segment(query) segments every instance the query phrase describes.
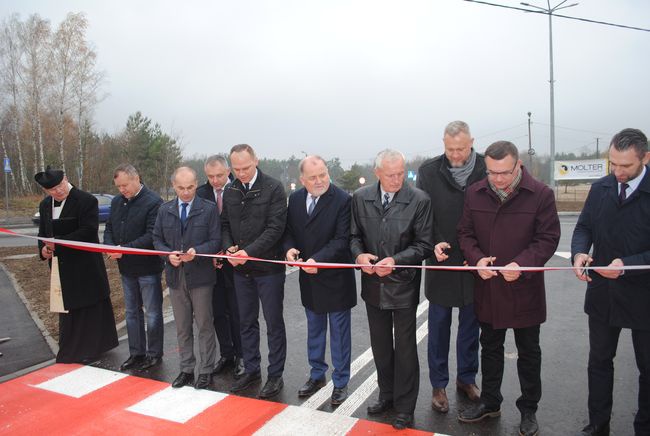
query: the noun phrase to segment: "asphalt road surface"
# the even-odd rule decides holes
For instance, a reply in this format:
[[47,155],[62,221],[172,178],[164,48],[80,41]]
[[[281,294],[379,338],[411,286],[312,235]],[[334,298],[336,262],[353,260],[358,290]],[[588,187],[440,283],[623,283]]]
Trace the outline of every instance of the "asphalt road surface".
[[[569,271],[546,272],[548,318],[541,331],[543,393],[537,416],[542,434],[574,434],[587,423],[587,373],[588,341],[587,318],[583,311],[585,285]],[[330,405],[331,384],[307,400],[298,398],[297,391],[308,378],[309,370],[306,354],[306,321],[303,307],[300,302],[297,272],[290,272],[287,277],[285,288],[284,314],[287,331],[287,359],[284,375],[285,388],[273,401],[376,421],[392,422],[393,411],[376,417],[367,415],[366,407],[377,395],[375,368],[372,359],[365,308],[361,299],[352,312],[352,376],[349,386],[349,399],[335,410]],[[505,348],[505,369],[502,390],[504,399],[501,417],[474,424],[462,424],[457,419],[457,413],[470,405],[469,401],[455,389],[455,321],[453,327],[450,360],[450,384],[447,389],[450,405],[449,413],[441,414],[431,409],[431,388],[428,377],[426,339],[427,301],[422,299],[418,314],[418,344],[420,368],[420,390],[415,416],[415,429],[455,435],[506,435],[517,434],[520,417],[514,403],[520,392],[516,369],[516,350],[512,333],[508,332]],[[633,434],[632,424],[637,405],[638,386],[638,372],[635,365],[629,330],[624,330],[621,335],[615,366],[614,408],[611,425],[613,435]],[[132,374],[170,383],[179,372],[178,355],[174,322],[170,319],[165,328],[165,356],[161,366],[143,372],[133,371]],[[576,220],[575,216],[561,216],[562,238],[557,254],[549,261],[548,266],[567,266],[570,262],[562,255],[569,250],[571,234]],[[128,345],[123,337],[119,347],[105,355],[97,366],[114,370],[128,357]],[[265,367],[267,363],[265,324],[260,321],[261,333],[263,380],[237,395],[255,398],[266,378]],[[211,389],[227,393],[233,381],[230,371],[214,377]],[[1,237],[0,245],[5,245],[6,237]],[[481,386],[479,373],[477,384]]]

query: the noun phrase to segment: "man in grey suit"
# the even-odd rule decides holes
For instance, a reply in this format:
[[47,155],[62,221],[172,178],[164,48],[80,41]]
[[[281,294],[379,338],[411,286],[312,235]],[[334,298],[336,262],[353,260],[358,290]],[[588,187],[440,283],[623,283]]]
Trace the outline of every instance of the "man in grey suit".
[[198,328],[199,350],[200,362],[198,368],[199,375],[193,386],[197,389],[205,389],[209,386],[216,357],[216,340],[213,326],[212,293],[216,278],[211,258],[195,255],[216,253],[220,246],[220,223],[216,204],[196,196],[197,182],[196,172],[188,167],[179,167],[172,177],[172,182],[177,198],[160,206],[153,233],[154,246],[158,250],[171,252],[166,258],[165,272],[176,325],[180,359],[181,372],[171,385],[176,388],[194,383],[194,370],[196,363],[193,347],[193,320]]

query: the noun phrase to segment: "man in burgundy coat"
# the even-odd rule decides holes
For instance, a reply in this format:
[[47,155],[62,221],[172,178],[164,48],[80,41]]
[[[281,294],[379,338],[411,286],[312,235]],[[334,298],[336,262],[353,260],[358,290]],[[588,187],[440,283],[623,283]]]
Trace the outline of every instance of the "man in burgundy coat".
[[507,329],[513,328],[518,354],[517,368],[522,392],[516,403],[521,413],[520,436],[538,435],[538,426],[535,415],[541,395],[541,350],[539,344],[540,326],[546,319],[544,272],[519,271],[518,267],[542,267],[553,256],[560,238],[560,225],[552,190],[532,177],[522,165],[515,145],[506,141],[498,141],[488,147],[484,155],[488,177],[470,186],[466,195],[463,214],[458,226],[459,244],[469,265],[484,267],[491,265],[512,268],[498,271],[487,269],[478,271],[479,278],[475,285],[475,309],[481,328],[480,342],[481,346],[482,390],[480,403],[460,413],[459,420],[463,422],[476,422],[488,417],[499,417],[502,398],[500,391],[504,365],[504,342]]

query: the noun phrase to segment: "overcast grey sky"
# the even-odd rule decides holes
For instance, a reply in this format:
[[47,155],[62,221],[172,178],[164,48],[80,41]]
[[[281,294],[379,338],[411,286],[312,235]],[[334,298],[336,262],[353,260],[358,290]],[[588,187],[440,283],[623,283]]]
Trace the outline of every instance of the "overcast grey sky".
[[[261,157],[302,156],[302,151],[340,158],[346,167],[355,161],[368,162],[382,147],[400,148],[407,156],[440,154],[442,131],[448,122],[458,118],[469,122],[479,151],[498,139],[508,139],[527,149],[527,112],[532,111],[532,141],[539,154],[549,151],[548,17],[457,0],[331,0],[145,1],[3,0],[0,4],[2,17],[17,11],[23,19],[34,12],[51,21],[54,29],[68,12],[85,12],[89,22],[88,39],[97,47],[99,67],[108,74],[104,89],[109,95],[95,111],[97,128],[112,134],[125,126],[127,116],[138,110],[181,138],[185,156],[226,151],[234,144],[246,142],[254,146]],[[650,135],[650,33],[554,18],[554,29],[557,151],[594,150],[596,136],[606,145],[613,134],[624,127],[638,127]],[[646,0],[584,0],[563,14],[650,28],[650,2]],[[500,4],[519,5],[516,1],[494,0]],[[528,2],[545,7],[546,2],[538,0]]]

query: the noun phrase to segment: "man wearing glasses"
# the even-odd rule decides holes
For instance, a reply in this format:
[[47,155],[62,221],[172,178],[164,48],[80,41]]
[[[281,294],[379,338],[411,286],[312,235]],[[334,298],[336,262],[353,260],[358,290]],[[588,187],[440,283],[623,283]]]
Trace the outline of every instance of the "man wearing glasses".
[[[501,416],[500,405],[503,400],[500,390],[504,366],[504,342],[507,329],[513,328],[518,354],[517,366],[522,395],[515,402],[521,413],[519,435],[530,436],[539,434],[535,415],[541,395],[541,350],[539,344],[540,326],[546,319],[544,272],[519,271],[518,267],[542,267],[554,254],[560,239],[560,225],[552,190],[541,182],[534,179],[522,165],[515,145],[506,141],[498,141],[488,147],[485,156],[487,178],[470,186],[466,194],[463,214],[458,227],[459,244],[469,265],[487,268],[478,271],[479,280],[475,283],[474,305],[481,328],[480,342],[481,346],[482,389],[480,402],[460,413],[458,417],[461,422],[476,422],[485,418]],[[507,268],[497,271],[488,268],[493,265]]]

